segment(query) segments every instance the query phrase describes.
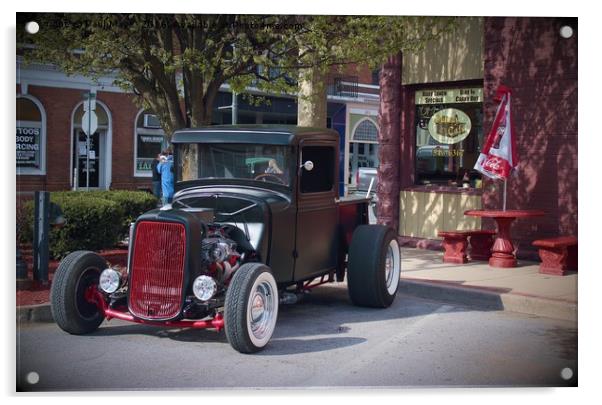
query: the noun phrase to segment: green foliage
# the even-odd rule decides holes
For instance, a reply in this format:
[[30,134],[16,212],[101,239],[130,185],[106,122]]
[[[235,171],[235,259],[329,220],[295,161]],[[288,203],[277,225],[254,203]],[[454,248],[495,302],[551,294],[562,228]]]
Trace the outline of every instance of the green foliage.
[[[145,192],[133,191],[111,191],[79,192],[69,191],[51,193],[51,202],[56,203],[62,209],[66,223],[61,227],[52,227],[50,234],[50,256],[58,259],[73,251],[82,249],[95,251],[112,248],[127,235],[130,222],[134,221],[140,214],[156,207],[156,201],[155,197]],[[18,235],[20,242],[31,242],[33,238],[34,201],[28,201],[21,206],[18,222],[19,230]]]
[[66,221],[65,225],[59,228],[54,228],[50,234],[50,253],[52,257],[58,258],[66,256],[70,252],[81,249],[95,251],[113,247],[118,242],[122,227],[123,209],[118,203],[103,198],[91,198],[85,195],[77,195],[75,196],[53,196],[50,200],[60,206],[64,214]]
[[18,42],[26,60],[56,64],[68,74],[80,74],[93,78],[108,74],[116,75],[116,84],[135,94],[138,105],[155,112],[169,137],[177,128],[210,124],[214,100],[221,85],[227,83],[236,93],[242,93],[249,85],[269,93],[298,94],[298,82],[311,80],[314,68],[326,73],[333,69],[353,63],[367,64],[371,68],[377,67],[392,53],[419,50],[442,33],[453,29],[458,20],[450,17],[385,16],[352,16],[236,15],[77,14],[44,13],[26,17],[40,22],[41,32],[35,35],[24,34],[25,16],[18,23]]
[[157,207],[157,198],[151,194],[146,192],[119,190],[110,191],[96,191],[92,192],[93,196],[115,202],[120,206],[123,212],[121,226],[120,239],[124,238],[128,235],[130,223],[135,221],[139,215]]

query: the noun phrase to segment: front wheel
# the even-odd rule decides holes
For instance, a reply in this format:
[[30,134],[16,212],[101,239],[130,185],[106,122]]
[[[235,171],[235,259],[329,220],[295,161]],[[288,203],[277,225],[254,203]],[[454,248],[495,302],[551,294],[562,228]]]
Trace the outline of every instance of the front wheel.
[[348,289],[351,300],[356,305],[370,307],[388,307],[393,303],[399,284],[401,267],[400,250],[393,230],[383,225],[361,225],[354,232],[349,249],[348,266]]
[[269,268],[261,263],[245,263],[235,273],[226,292],[224,316],[226,337],[233,348],[242,353],[253,353],[263,349],[267,345],[275,329],[278,311],[278,292],[276,282]]
[[100,274],[107,266],[106,261],[100,256],[93,252],[85,251],[75,251],[62,260],[54,275],[51,290],[51,311],[55,321],[61,329],[72,334],[82,334],[89,333],[97,329],[104,319],[96,304],[88,299],[91,290],[98,288]]

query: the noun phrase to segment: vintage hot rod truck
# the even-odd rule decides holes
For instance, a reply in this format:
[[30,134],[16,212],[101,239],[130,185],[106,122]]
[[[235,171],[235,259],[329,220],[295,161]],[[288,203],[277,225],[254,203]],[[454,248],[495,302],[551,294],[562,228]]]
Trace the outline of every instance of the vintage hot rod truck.
[[350,299],[355,305],[384,308],[392,304],[399,284],[400,272],[400,252],[393,229],[380,225],[368,225],[368,198],[338,199],[339,140],[336,131],[285,126],[214,126],[175,131],[172,139],[176,188],[173,203],[142,215],[130,226],[128,269],[109,267],[103,258],[93,252],[77,251],[70,254],[60,263],[52,282],[51,307],[55,321],[65,332],[82,335],[96,330],[104,320],[117,319],[159,326],[224,329],[229,342],[238,352],[251,353],[264,348],[274,332],[279,304],[294,302],[297,295],[326,282],[343,281],[346,273]]

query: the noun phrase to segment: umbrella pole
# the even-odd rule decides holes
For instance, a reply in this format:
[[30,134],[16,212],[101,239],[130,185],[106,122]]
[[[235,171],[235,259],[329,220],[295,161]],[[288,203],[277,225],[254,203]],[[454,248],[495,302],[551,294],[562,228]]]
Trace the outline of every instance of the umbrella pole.
[[507,192],[507,181],[508,180],[504,179],[503,197],[503,211],[506,211]]

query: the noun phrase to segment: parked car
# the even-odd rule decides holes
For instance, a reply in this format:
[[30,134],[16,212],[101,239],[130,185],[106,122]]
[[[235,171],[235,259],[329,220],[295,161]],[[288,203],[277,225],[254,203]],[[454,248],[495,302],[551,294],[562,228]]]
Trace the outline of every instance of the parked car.
[[130,228],[128,269],[112,268],[95,252],[83,251],[73,252],[62,261],[55,274],[51,294],[52,312],[57,323],[65,332],[82,335],[96,330],[104,320],[116,319],[161,326],[223,329],[231,346],[242,353],[256,352],[267,345],[274,331],[280,303],[293,303],[299,295],[321,284],[347,279],[349,296],[355,305],[382,308],[392,305],[398,287],[400,275],[400,253],[393,229],[379,225],[368,225],[368,198],[337,198],[339,137],[335,131],[309,128],[261,126],[216,126],[176,131],[173,136],[176,188],[173,204],[142,214]]
[[377,224],[377,208],[378,196],[376,192],[378,182],[377,175],[377,168],[373,167],[358,167],[356,174],[356,188],[350,195],[364,196],[371,199],[369,205],[369,224]]
[[356,179],[357,191],[367,193],[369,190],[371,194],[376,194],[377,180],[377,168],[373,167],[358,167],[356,174]]

